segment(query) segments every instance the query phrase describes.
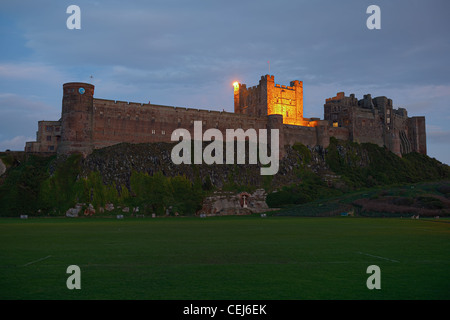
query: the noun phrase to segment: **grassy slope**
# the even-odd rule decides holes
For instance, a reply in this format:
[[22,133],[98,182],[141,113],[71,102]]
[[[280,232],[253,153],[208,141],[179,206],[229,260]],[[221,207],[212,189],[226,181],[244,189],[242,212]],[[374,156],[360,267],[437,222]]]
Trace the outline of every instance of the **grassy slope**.
[[[366,188],[361,190],[347,193],[340,196],[325,198],[299,205],[291,206],[282,209],[273,213],[274,215],[287,216],[328,216],[339,215],[344,212],[353,212],[357,215],[376,217],[409,217],[416,214],[423,216],[433,217],[438,216],[449,216],[450,209],[449,200],[450,181],[440,181],[438,182],[426,182],[414,184]],[[435,208],[426,203],[418,201],[422,198],[435,200],[437,196],[442,207]],[[384,206],[361,207],[360,202],[369,202],[377,204],[386,203]],[[396,207],[395,203],[402,205]],[[387,204],[387,199],[392,199]],[[434,208],[430,210],[428,208]]]
[[[442,218],[439,222],[406,219],[332,218],[221,217],[204,219],[192,218],[128,219],[123,220],[107,219],[0,219],[0,299],[449,299],[450,279],[447,274],[450,267],[450,224]],[[81,267],[81,290],[68,290],[65,284],[67,279],[66,268],[73,263]],[[368,290],[366,268],[374,263],[381,268],[381,290]]]
[[[16,217],[21,214],[35,216],[62,215],[77,203],[93,204],[98,213],[108,202],[117,206],[141,207],[143,213],[149,214],[153,213],[164,214],[165,208],[172,206],[173,210],[188,215],[193,215],[201,206],[201,200],[211,189],[211,179],[204,183],[198,177],[191,181],[178,177],[173,179],[155,174],[151,177],[135,172],[131,175],[130,186],[120,185],[105,186],[103,178],[99,172],[92,172],[85,178],[80,178],[81,162],[80,156],[73,156],[57,163],[52,162],[54,157],[38,157],[24,154],[22,159],[15,159],[10,154],[1,156],[11,167],[0,179],[0,216]],[[362,189],[383,187],[389,189],[396,185],[417,183],[427,181],[445,181],[450,179],[450,167],[424,155],[411,153],[401,158],[385,149],[372,144],[361,144],[331,139],[324,161],[317,153],[312,153],[305,145],[295,144],[278,177],[286,185],[276,192],[271,192],[271,182],[274,177],[266,177],[267,205],[276,208],[306,203],[333,196],[344,195]],[[245,171],[239,172],[240,178],[245,177],[243,185],[239,184],[234,171],[228,172],[228,181],[224,188],[235,192],[252,190],[247,180],[252,181],[255,173]],[[112,163],[104,175],[118,175],[123,168]],[[323,174],[334,176],[328,185],[323,179]],[[99,155],[100,160],[108,156],[107,150],[102,150]],[[212,176],[217,175],[216,168],[208,167]],[[107,149],[114,155],[115,146]],[[141,166],[150,165],[141,159]],[[450,190],[450,185],[447,181],[447,191]],[[209,177],[207,169],[205,174]]]

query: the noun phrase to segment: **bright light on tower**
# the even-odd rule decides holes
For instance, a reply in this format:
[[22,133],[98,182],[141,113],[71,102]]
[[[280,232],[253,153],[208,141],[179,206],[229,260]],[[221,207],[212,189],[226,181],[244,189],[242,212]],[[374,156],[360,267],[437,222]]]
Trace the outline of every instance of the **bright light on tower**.
[[235,90],[239,89],[239,81],[238,83],[237,81],[233,83],[234,88]]

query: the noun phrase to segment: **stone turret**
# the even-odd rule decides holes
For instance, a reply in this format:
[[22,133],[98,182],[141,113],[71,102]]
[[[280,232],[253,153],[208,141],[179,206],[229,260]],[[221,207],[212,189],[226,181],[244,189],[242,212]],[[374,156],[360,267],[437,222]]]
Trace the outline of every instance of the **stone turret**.
[[94,85],[86,83],[72,82],[63,85],[62,113],[61,116],[62,131],[61,136],[61,142],[58,148],[58,153],[63,154],[80,153],[85,156],[91,153],[93,149],[92,137],[93,129],[93,107]]

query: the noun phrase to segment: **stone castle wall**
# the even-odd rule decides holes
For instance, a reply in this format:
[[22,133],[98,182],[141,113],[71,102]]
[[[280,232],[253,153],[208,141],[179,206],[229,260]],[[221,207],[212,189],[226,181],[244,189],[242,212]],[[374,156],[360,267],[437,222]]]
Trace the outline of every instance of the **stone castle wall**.
[[138,143],[155,142],[171,142],[171,135],[174,130],[181,128],[189,130],[193,139],[194,121],[201,121],[203,130],[211,128],[216,128],[220,130],[224,133],[227,128],[241,128],[245,130],[250,128],[259,129],[265,129],[267,125],[267,120],[263,118],[257,118],[253,116],[243,115],[238,115],[233,113],[156,105],[148,104],[142,104],[100,99],[94,99],[93,118],[93,144],[94,148],[100,148],[122,142]]
[[[425,117],[408,117],[405,109],[392,109],[392,100],[382,97],[372,99],[369,94],[359,101],[353,94],[348,97],[342,92],[335,97],[327,99],[324,108],[324,121],[317,118],[303,119],[303,89],[301,81],[293,81],[290,86],[275,85],[273,76],[262,77],[259,85],[248,89],[245,84],[235,84],[235,113],[119,101],[94,98],[94,85],[85,83],[67,83],[63,85],[62,113],[60,121],[40,122],[37,142],[27,142],[26,151],[40,152],[43,147],[47,153],[50,147],[43,137],[49,137],[45,133],[51,126],[61,128],[61,132],[54,135],[55,145],[59,154],[81,153],[86,156],[94,150],[125,142],[131,143],[171,142],[171,136],[173,131],[179,128],[187,129],[194,140],[194,121],[201,121],[203,131],[212,128],[219,129],[225,138],[226,129],[279,129],[280,156],[284,155],[284,146],[299,142],[308,146],[320,145],[324,147],[328,146],[330,137],[362,143],[369,142],[384,146],[398,155],[414,151],[426,154]],[[297,126],[289,123],[294,120],[302,124]],[[282,108],[282,112],[277,113],[276,108]]]
[[[176,107],[128,102],[94,98],[94,89],[92,85],[80,83],[69,83],[64,85],[63,107],[61,125],[63,129],[61,145],[57,152],[64,154],[79,152],[85,155],[90,154],[93,150],[124,142],[133,143],[171,142],[171,135],[173,131],[179,128],[187,129],[194,140],[194,121],[201,121],[203,132],[210,128],[219,129],[225,138],[226,129],[256,129],[278,129],[280,136],[280,146],[300,142],[311,146],[319,144],[319,140],[327,145],[329,140],[328,131],[322,127],[307,127],[288,125],[283,124],[283,116],[275,114],[263,117],[258,117],[254,115]],[[284,153],[282,147],[281,157]],[[324,123],[326,128],[328,123]]]

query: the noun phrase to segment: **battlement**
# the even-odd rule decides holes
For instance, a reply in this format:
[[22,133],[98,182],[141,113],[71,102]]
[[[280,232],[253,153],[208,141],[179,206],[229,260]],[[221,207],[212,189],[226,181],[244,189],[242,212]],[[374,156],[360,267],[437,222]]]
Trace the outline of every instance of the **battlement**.
[[98,98],[94,98],[94,106],[97,108],[106,107],[115,108],[115,111],[125,111],[128,109],[133,108],[144,111],[149,110],[164,109],[182,112],[190,112],[210,114],[227,114],[233,116],[237,115],[235,113],[224,111],[226,110],[221,111],[206,109],[200,109],[187,107],[173,106],[145,103],[131,102],[116,100],[111,100]]
[[333,97],[326,99],[327,104],[328,102],[339,101],[345,98],[345,93],[343,92],[338,92],[335,97]]
[[275,84],[275,87],[278,88],[289,90],[295,90],[295,87],[293,86],[289,86],[277,84]]
[[261,78],[260,82],[263,81],[269,81],[274,82],[274,75],[270,75],[266,74],[267,75],[261,76]]

